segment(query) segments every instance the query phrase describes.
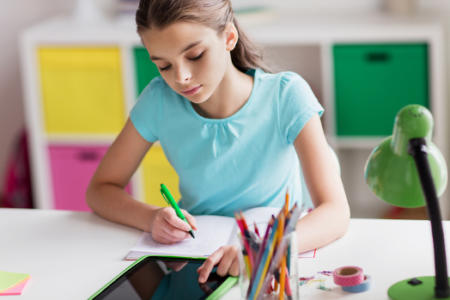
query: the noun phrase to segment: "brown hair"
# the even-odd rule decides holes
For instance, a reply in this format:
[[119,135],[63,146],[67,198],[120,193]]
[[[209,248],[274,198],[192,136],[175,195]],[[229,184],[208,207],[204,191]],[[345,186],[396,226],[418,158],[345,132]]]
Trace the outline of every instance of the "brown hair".
[[244,33],[240,27],[234,15],[230,0],[140,0],[138,8],[136,12],[136,22],[138,34],[153,26],[163,28],[178,21],[194,22],[203,24],[215,30],[219,33],[223,31],[228,23],[232,22],[237,29],[239,38],[235,47],[231,52],[231,59],[235,67],[244,72],[250,69],[256,68],[260,68],[269,73],[269,69],[263,61],[261,51]]

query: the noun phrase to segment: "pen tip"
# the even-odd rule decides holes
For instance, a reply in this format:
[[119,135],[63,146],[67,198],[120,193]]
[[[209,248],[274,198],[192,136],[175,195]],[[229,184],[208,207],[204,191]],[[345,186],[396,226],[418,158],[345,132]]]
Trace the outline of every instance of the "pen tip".
[[195,240],[195,238],[194,234],[192,230],[189,231],[189,232],[193,239],[194,238]]

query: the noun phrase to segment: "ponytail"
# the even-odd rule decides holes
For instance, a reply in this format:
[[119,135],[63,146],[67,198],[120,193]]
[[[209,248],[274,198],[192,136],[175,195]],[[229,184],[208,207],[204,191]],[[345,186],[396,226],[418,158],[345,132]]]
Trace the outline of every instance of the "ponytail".
[[243,31],[237,21],[235,17],[233,17],[233,23],[238,33],[238,41],[235,47],[231,52],[231,58],[233,63],[235,67],[244,72],[250,69],[260,68],[266,72],[271,72],[268,66],[264,62],[262,53],[261,49],[256,46],[247,36]]

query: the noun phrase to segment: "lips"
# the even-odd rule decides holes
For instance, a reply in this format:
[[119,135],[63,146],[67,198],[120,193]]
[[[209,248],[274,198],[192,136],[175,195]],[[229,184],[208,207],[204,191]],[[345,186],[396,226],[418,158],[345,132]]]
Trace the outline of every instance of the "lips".
[[182,94],[187,95],[193,95],[199,91],[201,87],[201,85],[198,85],[198,86],[188,89],[185,90],[181,92]]

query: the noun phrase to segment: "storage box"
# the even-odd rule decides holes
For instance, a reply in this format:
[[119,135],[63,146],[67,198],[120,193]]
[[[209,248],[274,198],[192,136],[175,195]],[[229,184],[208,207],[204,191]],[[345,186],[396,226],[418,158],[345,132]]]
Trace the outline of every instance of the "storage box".
[[396,113],[407,104],[419,104],[429,108],[428,48],[426,44],[366,44],[362,45],[354,44],[339,44],[333,46],[334,64],[335,110],[336,130],[338,137],[361,136],[386,136],[392,134],[392,130]]

